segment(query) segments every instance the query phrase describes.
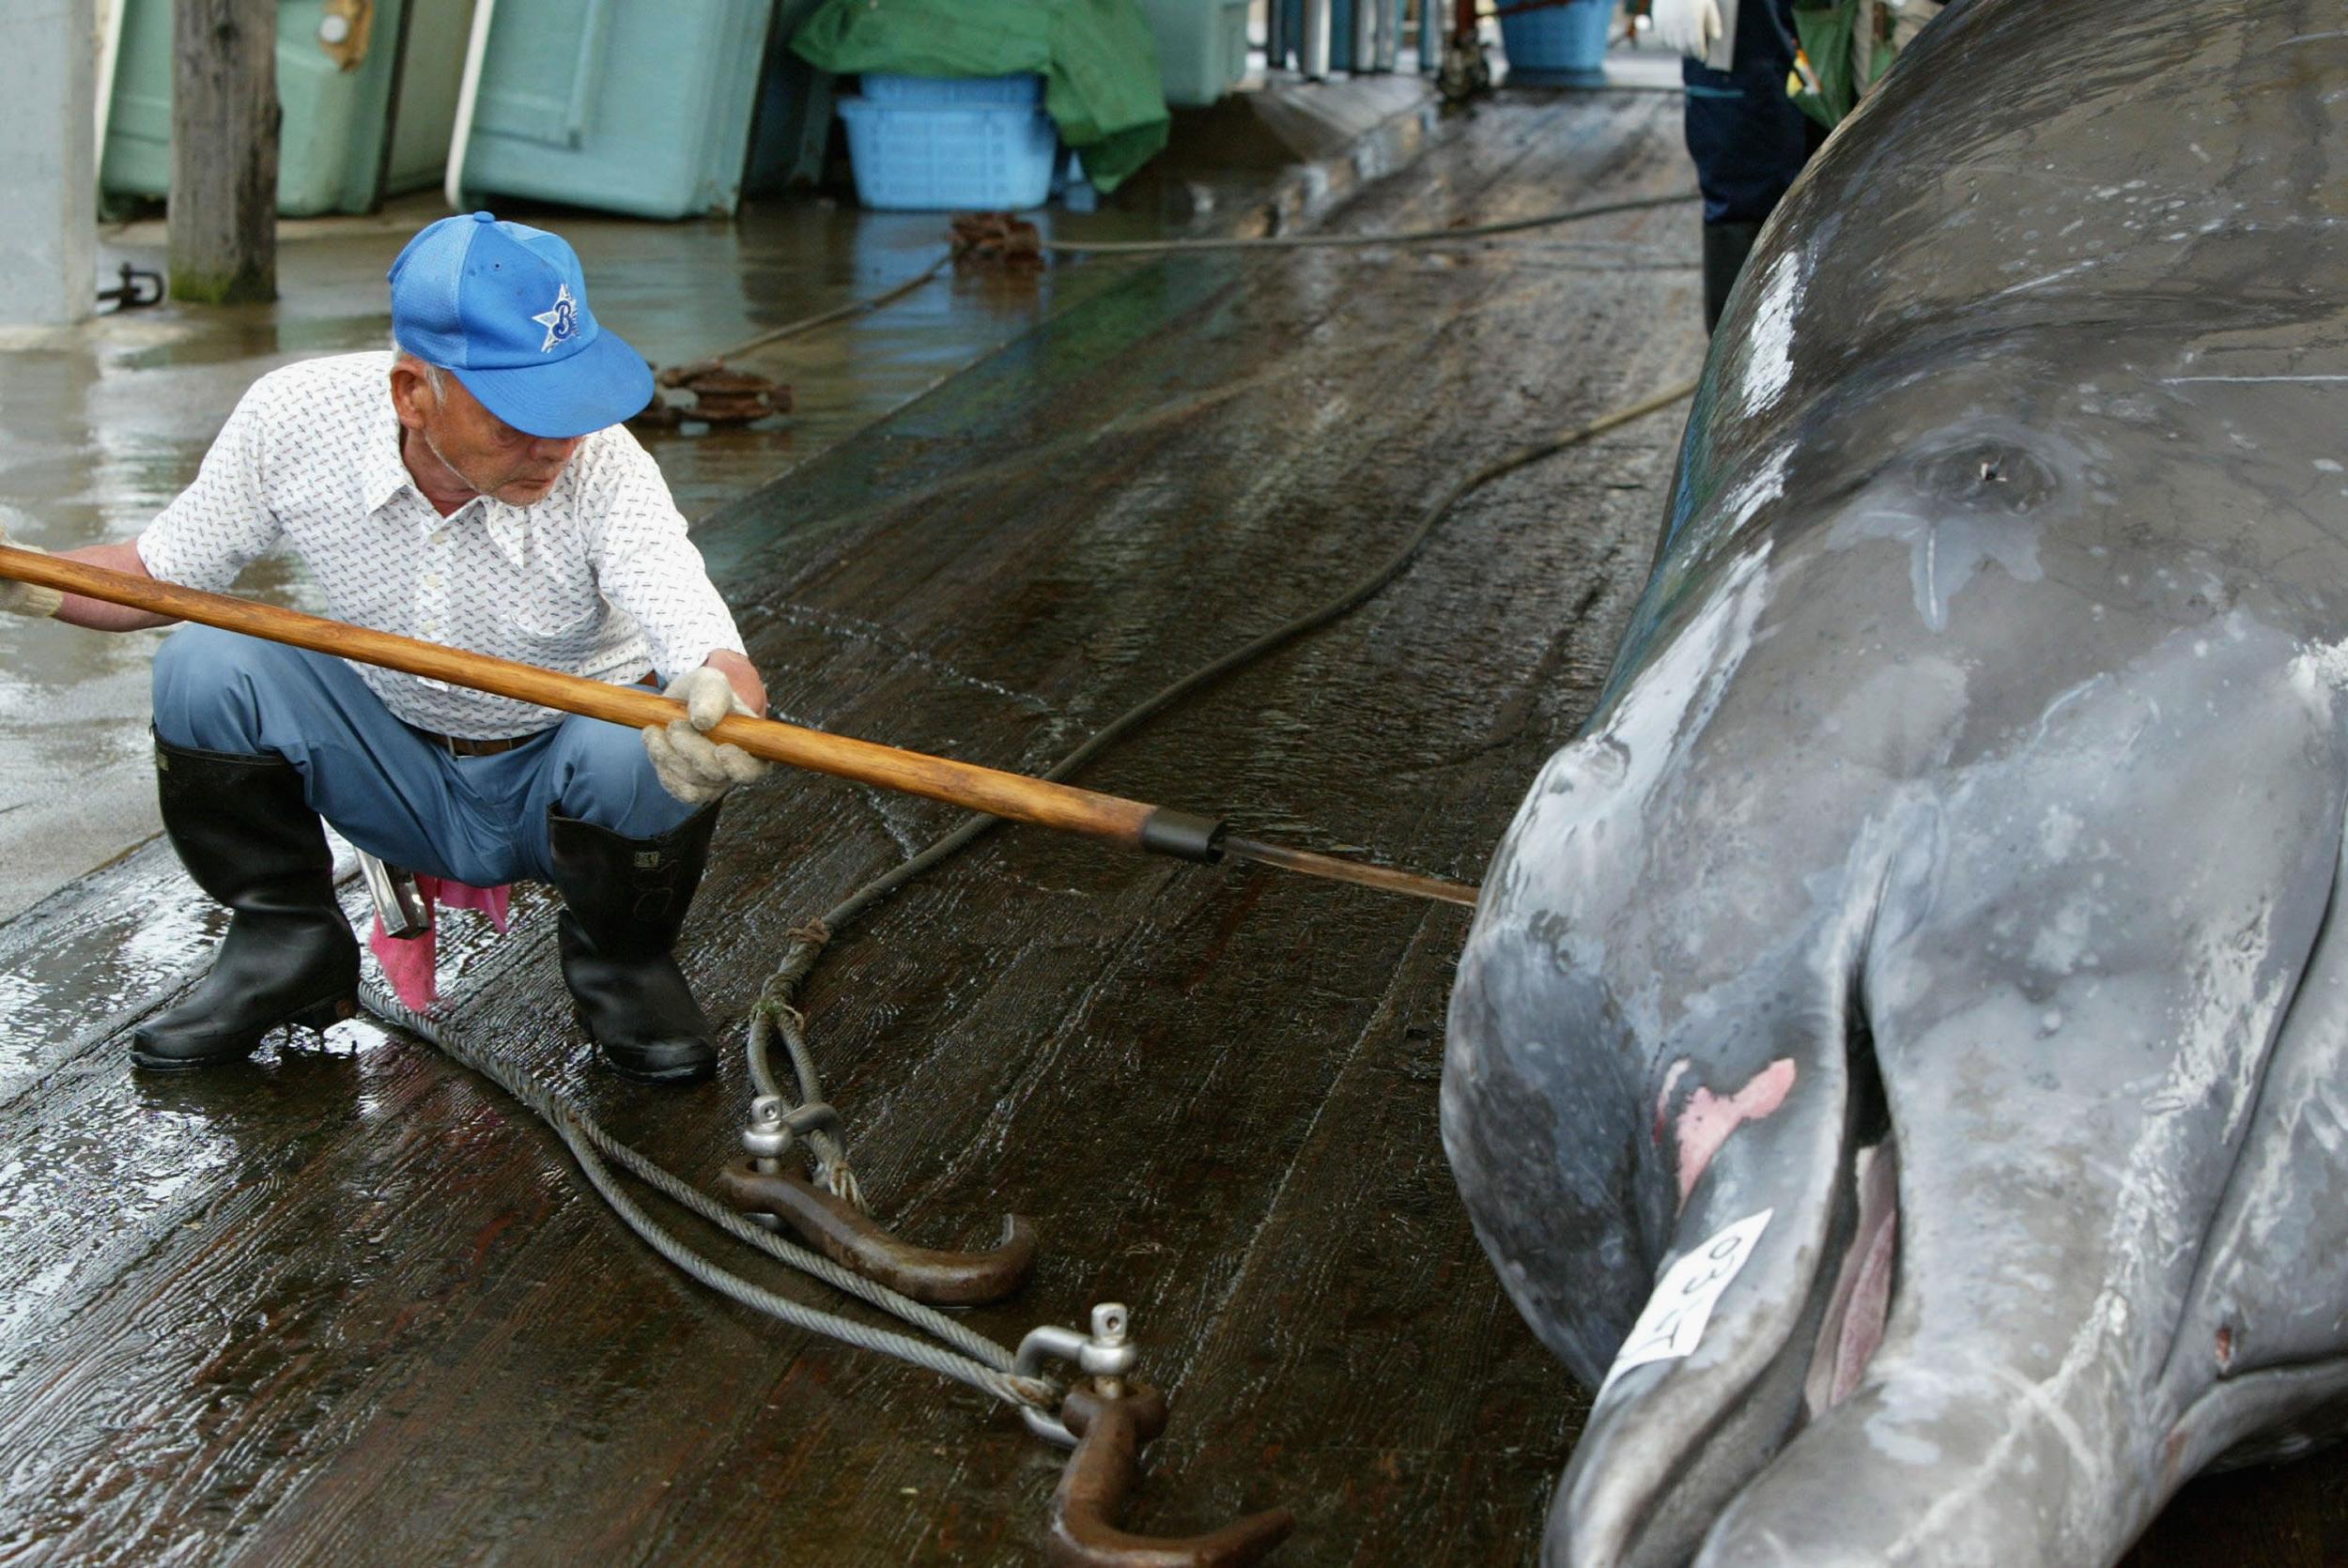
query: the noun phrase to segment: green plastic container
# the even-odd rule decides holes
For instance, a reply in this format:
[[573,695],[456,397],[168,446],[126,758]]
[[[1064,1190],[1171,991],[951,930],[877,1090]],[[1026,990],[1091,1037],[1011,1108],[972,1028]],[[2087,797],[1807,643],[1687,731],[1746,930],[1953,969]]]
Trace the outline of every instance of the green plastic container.
[[764,0],[498,0],[489,32],[461,180],[468,193],[517,195],[653,218],[732,213],[738,201],[773,3]]
[[442,185],[473,9],[473,0],[404,0],[409,13],[396,100],[393,107],[390,151],[385,162],[384,197]]
[[772,195],[821,183],[836,98],[834,78],[796,54],[789,46],[791,38],[823,0],[778,0],[761,77],[743,188],[745,196]]
[[1203,106],[1216,102],[1244,77],[1248,64],[1248,0],[1138,0],[1156,45],[1165,98],[1169,106]]
[[[278,210],[288,217],[374,210],[387,192],[387,139],[404,10],[410,2],[420,7],[415,25],[432,37],[456,33],[459,54],[471,0],[378,0],[369,48],[354,69],[345,71],[318,42],[324,0],[281,0],[276,65],[282,117]],[[173,11],[169,0],[122,0],[122,22],[100,181],[102,193],[117,197],[162,198],[169,192]],[[444,112],[435,137],[428,115],[412,115],[409,162],[434,164],[404,188],[412,189],[438,180],[436,159],[444,159],[448,122]],[[411,72],[402,103],[433,96],[430,76]],[[454,111],[454,82],[446,86],[449,113]]]

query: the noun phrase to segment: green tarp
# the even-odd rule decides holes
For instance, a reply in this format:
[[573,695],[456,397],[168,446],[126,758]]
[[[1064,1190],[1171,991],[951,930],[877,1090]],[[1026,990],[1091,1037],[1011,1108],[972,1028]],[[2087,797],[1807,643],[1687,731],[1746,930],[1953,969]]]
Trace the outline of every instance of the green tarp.
[[838,73],[888,72],[944,77],[978,77],[1033,72],[1045,77],[1045,107],[1065,143],[1081,153],[1087,177],[1103,192],[1115,189],[1166,143],[1168,119],[1151,33],[1135,0],[827,0],[794,35],[792,48],[817,68]]

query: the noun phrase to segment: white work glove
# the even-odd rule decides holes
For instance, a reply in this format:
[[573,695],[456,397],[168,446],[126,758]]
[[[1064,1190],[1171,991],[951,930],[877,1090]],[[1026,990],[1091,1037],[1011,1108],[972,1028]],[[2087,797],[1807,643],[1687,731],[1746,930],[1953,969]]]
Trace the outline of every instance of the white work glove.
[[730,714],[760,716],[737,696],[731,683],[720,670],[705,666],[687,672],[668,686],[663,695],[685,705],[689,716],[642,730],[645,748],[661,786],[677,800],[697,807],[719,797],[734,786],[753,781],[768,771],[771,765],[735,746],[713,742],[704,734]]
[[[23,583],[11,578],[0,577],[0,612],[44,619],[54,615],[63,603],[63,592],[53,588]],[[0,544],[40,553],[38,547],[11,540],[4,528],[0,528]]]
[[1702,59],[1725,30],[1717,0],[1654,0],[1650,14],[1653,38],[1663,47],[1691,57]]

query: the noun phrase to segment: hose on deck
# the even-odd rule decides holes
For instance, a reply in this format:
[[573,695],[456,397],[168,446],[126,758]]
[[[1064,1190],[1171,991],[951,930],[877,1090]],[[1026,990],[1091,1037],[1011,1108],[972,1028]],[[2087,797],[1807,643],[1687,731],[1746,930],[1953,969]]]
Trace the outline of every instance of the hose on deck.
[[[553,1084],[469,1039],[443,1021],[418,1014],[372,981],[361,989],[368,1011],[431,1042],[453,1059],[494,1082],[544,1120],[570,1151],[590,1183],[638,1237],[689,1277],[750,1309],[803,1330],[910,1362],[1022,1407],[1055,1409],[1062,1390],[1048,1379],[1013,1375],[1014,1353],[950,1317],[778,1237],[709,1197],[614,1136]],[[1331,599],[1272,628],[1136,702],[1058,761],[1043,776],[1060,780],[1165,709],[1351,611],[1401,576],[1449,512],[1485,484],[1690,397],[1692,380],[1492,460],[1441,491],[1385,561]],[[825,1099],[796,995],[831,939],[888,897],[968,846],[1000,820],[975,814],[905,862],[866,882],[811,923],[799,927],[752,1008],[744,1041],[749,1073],[756,1094],[791,1099],[774,1070],[772,1045],[779,1038],[787,1050],[797,1100],[810,1105]],[[613,1165],[739,1242],[933,1335],[936,1345],[811,1307],[768,1290],[701,1254],[634,1201],[618,1181]],[[819,1183],[861,1208],[864,1203],[842,1142],[826,1131],[808,1134]],[[480,984],[493,984],[538,950],[519,944]]]

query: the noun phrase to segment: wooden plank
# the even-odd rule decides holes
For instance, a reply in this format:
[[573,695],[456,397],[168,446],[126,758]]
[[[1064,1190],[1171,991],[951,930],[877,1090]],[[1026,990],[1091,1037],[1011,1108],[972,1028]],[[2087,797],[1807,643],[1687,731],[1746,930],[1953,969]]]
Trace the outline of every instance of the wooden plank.
[[2201,1477],[2187,1484],[2151,1527],[2124,1561],[2124,1568],[2333,1568],[2348,1560],[2348,1470],[2336,1449],[2282,1467],[2266,1467]]
[[202,965],[224,923],[215,907],[190,883],[166,846],[157,839],[43,900],[0,928],[0,1107],[74,1065],[76,1045],[105,1033],[107,1021],[139,1004],[174,977]]

